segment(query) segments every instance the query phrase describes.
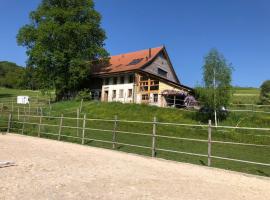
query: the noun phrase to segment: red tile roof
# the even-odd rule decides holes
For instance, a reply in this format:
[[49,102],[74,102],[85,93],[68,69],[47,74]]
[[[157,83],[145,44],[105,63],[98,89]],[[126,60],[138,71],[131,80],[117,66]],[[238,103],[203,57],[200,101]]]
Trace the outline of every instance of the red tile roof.
[[[95,67],[91,70],[93,74],[98,74],[100,75],[110,73],[116,73],[128,71],[136,70],[141,68],[154,59],[157,55],[160,52],[165,48],[163,47],[156,47],[158,48],[154,48],[142,50],[134,52],[128,53],[112,56],[109,59],[109,63],[107,66],[99,67]],[[152,55],[150,57],[149,53],[150,54]]]

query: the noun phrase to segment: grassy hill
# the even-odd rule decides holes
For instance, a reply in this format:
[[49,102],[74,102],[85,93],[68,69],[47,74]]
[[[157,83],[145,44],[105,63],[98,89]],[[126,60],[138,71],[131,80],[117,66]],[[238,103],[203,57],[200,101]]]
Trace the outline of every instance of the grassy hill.
[[[113,118],[116,114],[120,120],[124,120],[148,122],[153,121],[153,116],[157,117],[158,122],[166,122],[186,124],[204,124],[196,120],[196,112],[182,110],[170,108],[160,108],[152,106],[131,104],[111,103],[105,103],[90,101],[84,102],[80,116],[81,118],[86,114],[87,118],[96,119],[107,119],[107,121],[93,120],[87,121],[85,135],[88,139],[86,145],[108,148],[112,149],[112,134],[114,126]],[[157,138],[157,148],[162,149],[169,149],[175,151],[187,152],[207,155],[207,139],[208,135],[207,128],[197,127],[166,125],[157,124],[157,134],[161,136]],[[152,134],[153,124],[119,121],[117,128],[118,131],[116,139],[122,145],[117,145],[117,150],[151,156],[151,150],[138,147],[131,147],[123,144],[128,144],[151,147],[152,142],[151,132]],[[78,122],[78,126],[82,128],[83,120],[75,120],[77,110],[81,105],[81,101],[67,101],[52,104],[50,109],[48,105],[43,105],[43,115],[58,116],[62,114],[71,119],[64,119],[62,133],[67,136],[61,136],[61,140],[80,143],[81,139],[68,137],[68,136],[81,137],[82,133],[82,129],[71,129],[66,126],[71,126],[76,127]],[[270,154],[269,147],[260,147],[242,146],[230,144],[223,144],[215,143],[212,147],[212,155],[264,163],[270,163]],[[226,129],[214,129],[212,135],[212,139],[216,141],[247,143],[262,145],[270,145],[270,141],[269,132],[265,131]],[[250,112],[232,112],[226,121],[221,122],[220,125],[257,127],[265,127],[270,128],[270,114]],[[266,176],[270,176],[270,167],[213,159],[212,166],[222,168]],[[29,123],[38,123],[40,118],[34,117],[23,117],[24,110],[29,111],[27,107],[22,106],[20,109],[20,117],[17,116],[17,108],[14,107],[12,131],[20,133],[24,127],[24,134],[37,136],[38,126],[33,124],[26,124],[22,127],[23,120]],[[49,96],[44,96],[39,92],[5,89],[0,89],[0,103],[3,96],[5,101],[17,95],[29,95],[36,103],[31,105],[31,114],[36,115],[40,114],[40,110],[36,106],[41,106],[38,102],[37,97],[45,99]],[[193,156],[182,154],[165,152],[157,150],[157,157],[202,165],[207,165],[207,158],[200,156]],[[50,127],[46,126],[41,126],[41,136],[49,138],[56,139],[59,128],[60,118],[43,118],[43,123],[55,125]],[[6,120],[8,111],[12,105],[4,102],[6,112],[0,116]],[[166,136],[171,137],[189,138],[185,140],[173,138],[166,138]],[[2,121],[1,128],[7,123]],[[136,135],[132,133],[139,133],[147,135]],[[203,141],[194,141],[191,139],[199,139]],[[99,140],[104,140],[109,142],[102,142]],[[107,130],[102,132],[100,129]],[[51,133],[51,135],[44,134]]]

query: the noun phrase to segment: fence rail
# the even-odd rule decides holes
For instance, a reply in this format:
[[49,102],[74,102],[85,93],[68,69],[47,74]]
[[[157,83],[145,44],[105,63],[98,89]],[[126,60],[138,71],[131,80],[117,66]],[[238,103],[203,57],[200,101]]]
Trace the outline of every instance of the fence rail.
[[[58,113],[59,112],[53,110],[50,99],[38,99],[32,98],[34,100],[27,104],[25,105],[17,104],[15,98],[14,101],[6,100],[1,100],[0,103],[0,112],[15,112],[17,111],[19,116],[20,113],[32,115],[42,113],[45,111],[50,113],[50,114],[54,113]],[[266,105],[246,104],[234,104],[232,103],[227,109],[228,112],[235,113],[242,113],[246,112],[249,113],[253,113],[270,114],[270,105]],[[83,100],[82,100],[78,109],[68,108],[69,109],[64,109],[66,114],[68,113],[72,114],[77,113],[77,115],[81,113],[83,108],[87,103],[85,104]],[[190,106],[183,107],[183,104],[180,104],[174,103],[175,106],[181,106],[177,109],[187,112],[196,112],[198,111],[198,107]],[[172,103],[168,102],[168,107],[174,107]],[[178,101],[184,102],[184,100],[182,99],[175,99]],[[69,110],[69,112],[65,111]]]
[[[74,117],[54,116],[32,115],[20,115],[20,117],[23,121],[13,119],[12,113],[10,113],[7,120],[0,119],[1,123],[6,123],[6,127],[2,126],[2,130],[6,128],[6,134],[16,129],[11,125],[17,124],[21,124],[22,128],[16,130],[21,131],[21,134],[26,134],[25,129],[25,125],[34,125],[38,127],[37,134],[38,137],[42,137],[42,135],[48,135],[55,136],[59,141],[63,138],[72,138],[80,140],[81,144],[85,144],[85,141],[94,141],[104,143],[111,144],[113,149],[115,149],[117,145],[121,145],[142,148],[151,150],[151,156],[156,158],[157,151],[181,154],[192,156],[206,157],[208,160],[208,166],[211,166],[212,159],[224,160],[249,164],[265,166],[269,167],[270,163],[257,162],[249,160],[244,160],[220,156],[212,154],[212,145],[215,144],[234,145],[261,148],[259,147],[270,148],[270,145],[266,144],[261,144],[238,142],[225,141],[217,140],[213,140],[213,131],[220,129],[233,129],[231,130],[239,129],[243,130],[270,131],[270,128],[237,127],[227,126],[213,126],[210,120],[208,125],[198,124],[188,124],[178,123],[160,122],[154,117],[153,121],[120,120],[116,115],[114,119],[107,119],[87,118],[85,113],[83,117]],[[171,139],[176,141],[179,140],[206,143],[208,148],[207,154],[196,153],[183,151],[180,151],[167,148],[161,148],[157,146],[159,138]],[[200,127],[208,135],[208,139],[191,138],[157,134],[157,127],[164,125],[168,126],[175,126],[196,128]],[[147,137],[151,139],[151,145],[147,146],[143,145],[133,144],[117,141],[117,136],[119,133]],[[119,123],[129,123],[134,125],[138,124],[152,125],[152,133],[146,133],[118,130]],[[112,134],[111,140],[100,139],[94,138],[90,138],[85,135],[86,130],[110,133]],[[86,127],[86,123],[91,121],[108,122],[113,123],[112,129],[96,128]],[[41,127],[53,127],[58,128],[58,132],[47,132],[41,131]],[[77,126],[72,126],[64,125],[62,121],[71,120],[77,121]],[[63,134],[63,129],[70,129],[77,133],[76,135],[71,135]],[[52,124],[44,122],[46,119],[59,120],[59,124]],[[38,122],[30,122],[25,119],[28,118],[35,118]],[[79,121],[83,122],[82,126],[79,126]],[[79,131],[83,133],[79,135]]]

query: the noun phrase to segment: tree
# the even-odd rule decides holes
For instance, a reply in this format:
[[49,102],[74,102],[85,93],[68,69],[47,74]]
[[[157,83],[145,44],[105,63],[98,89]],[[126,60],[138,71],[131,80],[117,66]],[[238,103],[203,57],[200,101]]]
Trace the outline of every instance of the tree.
[[24,73],[22,77],[22,87],[26,89],[36,90],[40,88],[41,87],[39,83],[39,79],[36,68],[35,68],[31,66],[27,66],[24,71]]
[[269,105],[270,103],[270,80],[266,80],[268,81],[264,81],[260,88],[261,88],[260,96],[260,100],[262,104],[267,105]]
[[24,72],[24,68],[15,64],[15,63],[10,62],[6,61],[1,61],[0,64],[0,86],[4,87],[13,88],[20,88],[21,86],[22,80],[22,76]]
[[100,26],[101,16],[94,8],[94,4],[92,0],[42,0],[37,10],[30,13],[30,24],[23,26],[19,31],[17,38],[18,44],[27,48],[27,52],[28,58],[27,65],[36,68],[39,79],[39,84],[44,88],[50,88],[55,87],[57,100],[73,97],[80,88],[80,84],[88,78],[90,73],[91,64],[86,65],[86,61],[90,61],[97,60],[108,55],[104,47],[104,41],[106,38],[104,30]]
[[220,112],[222,107],[226,107],[229,105],[231,94],[231,81],[232,69],[231,64],[228,64],[224,56],[215,49],[212,49],[204,59],[205,61],[203,68],[203,78],[204,86],[197,88],[197,92],[199,97],[199,100],[204,107],[208,108],[210,112],[207,117],[211,118],[211,119],[215,118],[215,123],[217,126],[217,117],[221,118],[222,112]]

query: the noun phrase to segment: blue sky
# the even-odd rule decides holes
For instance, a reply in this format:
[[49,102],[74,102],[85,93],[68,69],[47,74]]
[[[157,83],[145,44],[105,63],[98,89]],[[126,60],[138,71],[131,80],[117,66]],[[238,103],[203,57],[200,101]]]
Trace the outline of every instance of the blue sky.
[[[102,26],[107,33],[106,48],[111,55],[153,47],[165,45],[170,56],[171,60],[182,83],[191,86],[201,83],[202,77],[202,72],[203,58],[211,48],[216,48],[234,65],[233,80],[233,85],[259,87],[263,81],[270,78],[270,0],[264,0],[156,0],[96,0],[96,9],[103,15]],[[0,60],[8,60],[24,66],[27,59],[24,48],[17,46],[16,41],[16,35],[20,27],[29,22],[28,16],[29,12],[35,9],[41,0],[20,1],[16,0],[1,0],[0,9],[0,23],[1,27],[0,36]]]

